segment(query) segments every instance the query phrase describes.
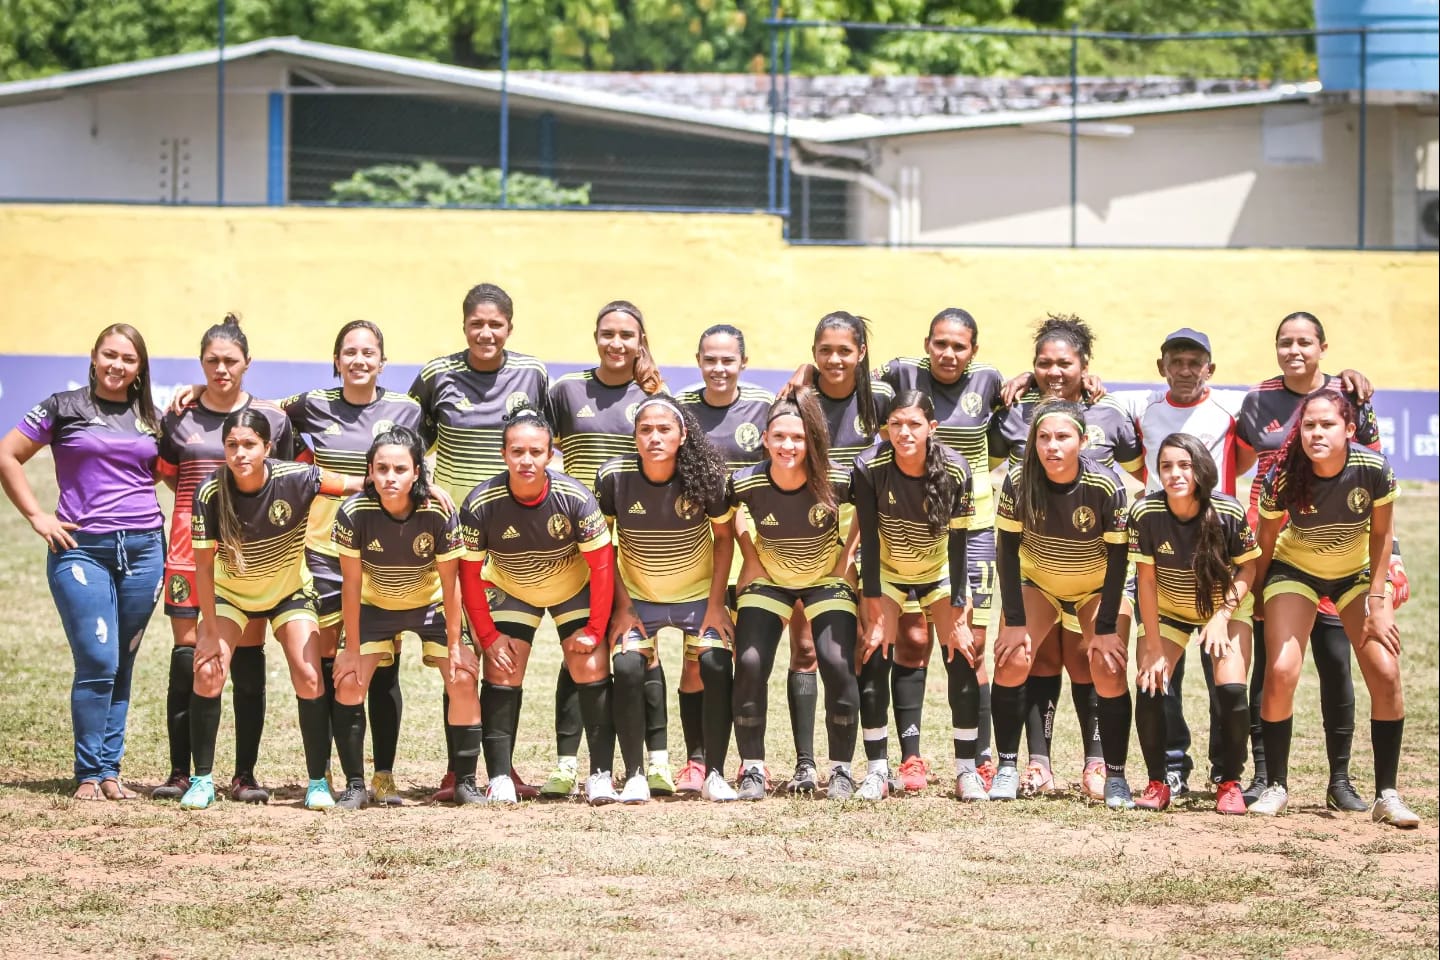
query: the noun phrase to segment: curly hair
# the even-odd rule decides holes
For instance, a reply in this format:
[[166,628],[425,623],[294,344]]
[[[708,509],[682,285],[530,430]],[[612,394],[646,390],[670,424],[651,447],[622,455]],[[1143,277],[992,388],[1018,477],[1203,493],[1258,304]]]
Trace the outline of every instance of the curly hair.
[[364,485],[365,492],[378,501],[379,496],[370,477],[376,455],[381,447],[389,445],[404,447],[411,455],[416,474],[409,496],[413,508],[418,509],[428,501],[430,494],[430,483],[429,472],[424,460],[424,444],[418,433],[406,427],[396,425],[376,436],[366,455],[366,477]]
[[1088,365],[1091,359],[1096,337],[1085,321],[1073,314],[1052,314],[1037,325],[1034,340],[1035,356],[1038,357],[1040,349],[1045,343],[1052,342],[1065,343],[1073,348],[1083,364]]
[[679,481],[680,496],[693,503],[702,504],[714,498],[724,489],[728,475],[725,462],[694,417],[669,394],[661,392],[653,395],[640,403],[636,411],[636,430],[638,431],[640,413],[648,408],[659,407],[671,414],[683,429],[684,438],[676,454],[675,479]]
[[1357,423],[1354,407],[1344,395],[1330,388],[1321,388],[1306,396],[1299,407],[1275,462],[1268,474],[1278,507],[1287,511],[1304,509],[1312,504],[1316,476],[1312,460],[1305,451],[1301,435],[1306,411],[1313,403],[1321,400],[1331,402],[1346,424],[1353,426]]

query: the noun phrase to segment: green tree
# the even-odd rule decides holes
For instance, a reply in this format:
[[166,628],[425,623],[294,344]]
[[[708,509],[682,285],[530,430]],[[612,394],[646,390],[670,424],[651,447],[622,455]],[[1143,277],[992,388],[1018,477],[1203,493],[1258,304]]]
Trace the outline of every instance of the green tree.
[[[456,174],[428,160],[415,165],[395,164],[378,165],[356,171],[349,179],[331,184],[333,202],[353,204],[449,206],[458,205],[491,205],[501,203],[501,177],[499,169],[474,166]],[[506,203],[515,206],[567,206],[588,205],[590,184],[572,188],[563,188],[549,178],[523,173],[510,173],[506,183]]]

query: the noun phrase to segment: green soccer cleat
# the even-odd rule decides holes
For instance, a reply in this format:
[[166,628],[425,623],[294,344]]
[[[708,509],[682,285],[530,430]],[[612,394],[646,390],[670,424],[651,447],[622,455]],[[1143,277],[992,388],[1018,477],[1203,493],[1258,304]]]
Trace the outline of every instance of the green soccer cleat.
[[213,804],[216,797],[214,784],[212,775],[207,775],[191,777],[189,787],[180,800],[180,808],[188,810],[204,810]]

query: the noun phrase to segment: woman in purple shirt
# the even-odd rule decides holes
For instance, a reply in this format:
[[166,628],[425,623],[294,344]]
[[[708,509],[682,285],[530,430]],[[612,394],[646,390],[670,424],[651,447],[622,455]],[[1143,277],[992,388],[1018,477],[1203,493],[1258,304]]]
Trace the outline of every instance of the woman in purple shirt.
[[[76,664],[71,699],[78,800],[122,800],[136,797],[120,780],[133,665],[139,644],[158,599],[164,564],[163,517],[155,495],[158,419],[151,396],[147,349],[139,332],[123,322],[103,329],[94,346],[88,387],[54,394],[35,406],[0,442],[0,481],[9,499],[48,545],[47,578]],[[44,511],[25,477],[23,465],[46,445],[52,447],[60,495],[54,513]]]

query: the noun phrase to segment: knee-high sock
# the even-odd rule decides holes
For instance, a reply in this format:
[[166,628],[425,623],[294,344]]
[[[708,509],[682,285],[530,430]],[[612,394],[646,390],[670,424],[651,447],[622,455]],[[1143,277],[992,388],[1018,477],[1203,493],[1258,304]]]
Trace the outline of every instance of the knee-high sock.
[[221,713],[221,697],[206,697],[193,693],[189,709],[189,739],[193,755],[193,769],[195,777],[213,774],[214,754]]
[[853,758],[860,701],[859,689],[854,667],[854,653],[857,631],[855,615],[841,612],[827,612],[812,619],[819,671],[824,683],[824,690],[829,761],[833,764],[842,765],[847,769]]
[[1262,730],[1268,775],[1268,783],[1288,787],[1288,762],[1293,729],[1293,716],[1277,721],[1262,720]]
[[666,678],[661,661],[657,658],[654,663],[648,666],[644,673],[643,697],[645,725],[644,746],[648,752],[664,751],[668,749],[668,715]]
[[1011,687],[992,682],[992,710],[997,766],[1016,766],[1026,707],[1026,689],[1023,684]]
[[974,769],[977,756],[978,740],[979,686],[974,668],[962,657],[958,655],[946,663],[947,674],[948,700],[951,713],[953,748],[957,766]]
[[646,772],[645,753],[646,724],[649,705],[647,697],[647,667],[645,654],[630,652],[615,655],[612,659],[613,685],[611,695],[615,735],[619,743],[623,766],[622,779]]
[[1124,777],[1131,727],[1131,697],[1127,687],[1122,695],[1115,697],[1097,697],[1097,712],[1101,738],[1101,744],[1108,776]]
[[[740,610],[737,616],[735,666],[732,699],[736,746],[743,762],[764,761],[768,697],[768,680],[772,670],[783,625],[779,617],[760,608],[752,607]],[[796,674],[791,672],[789,680],[793,681]],[[814,682],[814,674],[809,674],[810,679]]]
[[1375,794],[1377,799],[1385,789],[1395,789],[1397,785],[1404,721],[1403,717],[1396,720],[1371,720],[1372,742],[1374,754],[1375,774]]
[[990,681],[982,684],[977,683],[978,691],[978,702],[976,750],[976,758],[988,758],[991,751],[992,732],[993,728],[992,715],[992,685]]
[[858,684],[863,745],[867,762],[876,763],[887,760],[891,661],[876,651],[861,668]]
[[685,743],[687,759],[691,761],[703,761],[704,720],[703,691],[682,691],[678,695],[682,729]]
[[[1027,747],[1031,760],[1049,764],[1054,720],[1061,687],[1060,675],[1048,676],[1037,676],[1033,674],[1027,678],[1025,686],[1027,707],[1024,726]],[[1082,716],[1082,730],[1085,720]]]
[[332,727],[340,765],[348,786],[364,785],[364,743],[366,727],[365,709],[362,704],[347,705],[336,702],[332,708]]
[[580,706],[590,758],[590,774],[613,771],[615,740],[612,709],[612,679],[607,677],[603,680],[577,685]]
[[455,763],[456,754],[455,731],[463,728],[452,726],[449,721],[450,697],[448,691],[442,693],[442,721],[444,725],[447,760],[447,772],[458,773]]
[[721,649],[707,649],[701,653],[699,661],[703,685],[703,712],[704,758],[708,773],[713,770],[723,775],[729,747],[732,722],[732,657],[729,651]]
[[400,726],[403,714],[403,697],[399,681],[399,665],[397,661],[388,667],[377,668],[373,674],[368,694],[367,705],[375,768],[376,772],[389,772],[393,770]]
[[1147,770],[1148,780],[1165,782],[1167,773],[1168,717],[1165,694],[1158,695],[1137,689],[1134,710],[1134,722]]
[[798,759],[808,759],[813,763],[815,759],[814,745],[815,719],[819,694],[818,676],[816,672],[799,672],[791,670],[787,677],[787,701],[790,715],[793,741]]
[[297,697],[299,723],[308,777],[312,780],[325,779],[331,752],[330,705],[323,695],[312,699]]
[[1220,739],[1221,757],[1219,771],[1222,780],[1239,780],[1242,773],[1250,734],[1249,709],[1246,684],[1241,683],[1219,684],[1215,689],[1215,699],[1222,727]]
[[482,751],[482,741],[483,729],[481,725],[450,725],[447,720],[447,742],[452,745],[452,769],[458,781],[468,780],[473,782],[475,778],[478,758]]
[[172,648],[166,699],[166,721],[169,744],[170,761],[172,773],[188,774],[191,767],[191,746],[189,712],[194,681],[194,647],[176,646]]
[[923,667],[908,667],[897,663],[892,667],[891,682],[892,702],[902,761],[920,755],[920,743],[927,669]]
[[[235,748],[236,752],[235,772],[253,774],[258,760],[258,752],[264,729],[266,705],[265,651],[263,647],[240,647],[234,650],[231,665],[232,701],[236,730]],[[326,710],[326,736],[329,736],[328,700]],[[327,679],[331,673],[327,670],[321,670]],[[327,766],[329,750],[327,745]]]
[[1324,616],[1317,618],[1311,633],[1311,648],[1320,684],[1320,701],[1331,780],[1348,776],[1355,724],[1355,694],[1351,664],[1351,645],[1342,625]]
[[1267,654],[1265,646],[1264,621],[1256,621],[1253,636],[1252,664],[1249,688],[1250,736],[1254,770],[1254,776],[1257,781],[1265,782],[1269,781],[1263,722],[1260,714]]
[[1093,683],[1071,683],[1072,701],[1080,722],[1086,764],[1097,759],[1103,759],[1096,693]]
[[509,774],[513,764],[513,750],[518,722],[518,712],[520,688],[483,681],[480,689],[481,711],[484,720],[482,738],[487,774],[490,778]]
[[557,678],[555,704],[555,722],[557,755],[561,757],[575,757],[578,753],[582,732],[588,729],[588,722],[584,720],[577,686],[566,666],[562,663]]

